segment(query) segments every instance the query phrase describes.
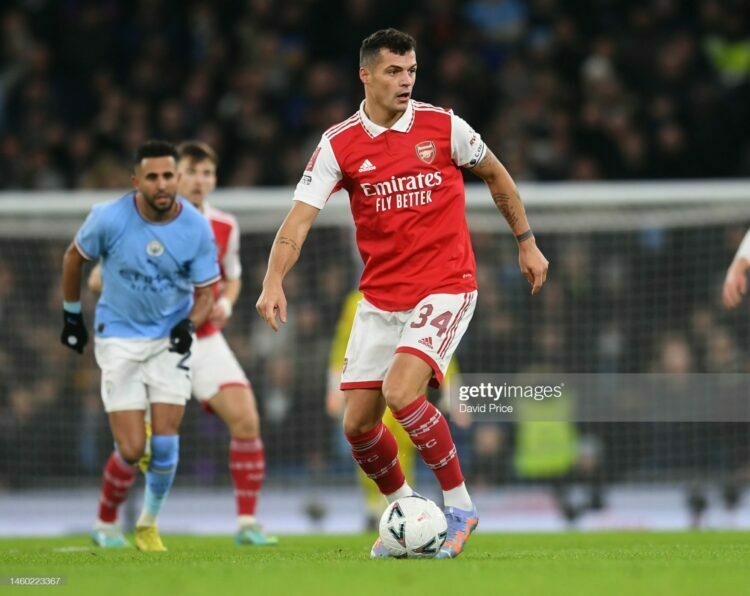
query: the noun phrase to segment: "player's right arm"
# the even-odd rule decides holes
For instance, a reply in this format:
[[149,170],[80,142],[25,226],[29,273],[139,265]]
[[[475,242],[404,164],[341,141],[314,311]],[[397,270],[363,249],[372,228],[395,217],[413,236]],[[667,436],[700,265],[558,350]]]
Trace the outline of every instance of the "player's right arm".
[[67,347],[74,350],[81,355],[88,341],[88,335],[83,318],[80,301],[80,289],[82,278],[82,266],[87,260],[81,253],[73,241],[67,249],[63,258],[63,271],[62,275],[63,293],[63,320],[64,326],[61,335],[61,343]]
[[105,248],[105,239],[107,235],[107,218],[104,204],[94,207],[64,254],[62,278],[63,292],[63,319],[64,325],[61,337],[62,344],[82,354],[85,346],[88,341],[88,335],[83,318],[80,300],[83,262],[99,259]]
[[734,258],[727,271],[723,286],[722,297],[724,306],[728,309],[734,309],[739,305],[743,297],[747,292],[747,272],[750,267],[750,230],[748,230]]
[[312,225],[320,210],[306,203],[296,200],[281,226],[277,234],[270,253],[267,272],[263,282],[263,289],[255,307],[260,315],[275,331],[279,331],[279,323],[276,318],[278,313],[281,322],[286,324],[286,312],[287,304],[283,289],[283,280],[296,262],[299,257],[302,247]]
[[282,285],[283,279],[299,258],[302,246],[315,219],[341,180],[342,174],[328,138],[324,134],[309,161],[295,191],[293,206],[279,229],[270,253],[267,272],[263,284],[263,290],[255,306],[259,314],[275,331],[279,330],[278,315],[282,323],[286,322],[287,304]]
[[82,268],[87,259],[83,256],[77,248],[74,242],[71,242],[64,254],[63,263],[63,297],[65,302],[76,302],[80,301],[80,289],[82,278]]

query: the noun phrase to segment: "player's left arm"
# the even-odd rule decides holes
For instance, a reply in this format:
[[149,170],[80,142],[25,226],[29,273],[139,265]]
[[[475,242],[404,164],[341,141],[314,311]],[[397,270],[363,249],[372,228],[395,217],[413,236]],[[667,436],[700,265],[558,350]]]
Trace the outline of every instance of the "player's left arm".
[[179,321],[170,331],[169,339],[170,347],[170,351],[180,354],[189,354],[193,341],[193,335],[196,329],[200,327],[207,319],[214,304],[213,293],[213,282],[207,285],[195,286],[194,301],[192,308],[187,317]]
[[188,318],[197,329],[207,321],[214,305],[214,285],[221,280],[221,272],[218,261],[216,247],[213,237],[213,233],[207,221],[201,218],[199,232],[198,249],[191,268],[192,281],[194,288],[194,303]]
[[208,318],[211,311],[214,305],[213,290],[213,285],[207,285],[209,286],[195,287],[194,304],[188,316],[188,318],[196,329],[203,325]]
[[519,245],[519,266],[523,274],[532,286],[532,295],[537,294],[546,280],[549,263],[537,246],[526,215],[523,203],[515,183],[506,169],[489,148],[485,148],[485,154],[476,166],[469,169],[486,183],[491,193],[493,200],[513,232]]
[[214,303],[213,292],[213,286],[221,279],[213,234],[207,221],[201,218],[197,232],[198,240],[196,255],[191,265],[191,279],[194,289],[194,300],[193,305],[187,317],[178,322],[170,331],[170,350],[182,354],[188,354],[193,341],[193,334],[195,330],[205,323],[208,318]]

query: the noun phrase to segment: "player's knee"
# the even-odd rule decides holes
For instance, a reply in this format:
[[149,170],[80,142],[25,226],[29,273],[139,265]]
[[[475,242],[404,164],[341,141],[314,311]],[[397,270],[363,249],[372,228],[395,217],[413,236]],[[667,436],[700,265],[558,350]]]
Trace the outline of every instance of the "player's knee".
[[154,435],[151,439],[151,467],[159,469],[170,469],[176,467],[179,457],[179,435]]
[[401,409],[407,406],[415,400],[418,396],[416,392],[406,389],[402,386],[394,384],[384,383],[382,390],[384,397],[389,408],[393,411]]
[[355,437],[368,432],[374,428],[381,420],[377,418],[365,417],[349,416],[345,415],[343,421],[343,429],[345,434],[350,437]]
[[124,441],[120,440],[117,445],[117,450],[123,460],[131,464],[134,464],[139,461],[144,454],[145,450],[145,443],[142,441]]
[[260,429],[259,418],[257,412],[247,412],[233,421],[229,426],[230,434],[233,438],[242,439],[254,439],[258,437],[260,433]]

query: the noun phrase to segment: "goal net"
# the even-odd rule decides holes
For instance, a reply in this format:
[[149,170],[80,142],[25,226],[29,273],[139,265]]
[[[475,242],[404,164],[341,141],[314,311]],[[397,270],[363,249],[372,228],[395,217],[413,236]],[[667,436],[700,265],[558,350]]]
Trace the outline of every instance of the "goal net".
[[[455,358],[462,375],[518,371],[536,367],[563,373],[744,373],[750,371],[750,303],[728,313],[720,303],[722,278],[750,221],[750,183],[719,181],[674,183],[523,185],[521,189],[538,243],[551,263],[547,285],[534,298],[519,271],[516,244],[483,186],[468,186],[467,212],[478,264],[479,296],[475,316]],[[61,293],[60,276],[62,253],[93,203],[114,197],[106,193],[5,193],[0,198],[0,488],[95,486],[112,442],[99,395],[99,376],[90,347],[82,358],[59,345]],[[257,317],[254,307],[275,233],[291,203],[292,189],[250,189],[217,192],[214,204],[237,215],[242,230],[243,292],[225,334],[251,380],[260,408],[270,484],[285,487],[352,483],[354,465],[342,441],[340,421],[325,411],[332,336],[346,295],[355,287],[360,270],[346,195],[334,195],[318,219],[304,247],[302,257],[285,282],[290,320],[276,335]],[[622,421],[551,423],[547,427],[460,418],[454,432],[468,481],[478,486],[511,486],[537,482],[606,484],[668,482],[689,486],[710,481],[725,487],[740,487],[750,471],[746,421]],[[191,403],[183,425],[179,482],[180,486],[228,486],[228,434],[222,422]],[[84,291],[84,312],[91,331],[94,297]]]

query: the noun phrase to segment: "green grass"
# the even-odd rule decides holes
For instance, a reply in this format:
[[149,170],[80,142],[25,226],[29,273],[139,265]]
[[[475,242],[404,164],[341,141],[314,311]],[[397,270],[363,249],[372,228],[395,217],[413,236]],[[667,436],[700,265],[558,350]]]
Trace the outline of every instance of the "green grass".
[[[395,594],[446,594],[468,596],[476,594],[595,595],[693,595],[750,594],[750,534],[736,532],[539,534],[529,535],[479,534],[474,535],[464,555],[453,561],[421,560],[369,560],[368,554],[373,535],[284,537],[281,546],[265,549],[236,547],[229,537],[164,536],[169,552],[161,554],[143,554],[133,549],[104,550],[91,548],[87,537],[0,540],[0,575],[42,575],[67,576],[67,586],[42,588],[0,587],[1,592],[50,590],[55,593],[156,596],[192,594],[239,594],[261,596],[273,594],[334,594],[391,596]],[[87,547],[83,550],[60,552],[64,547]]]

